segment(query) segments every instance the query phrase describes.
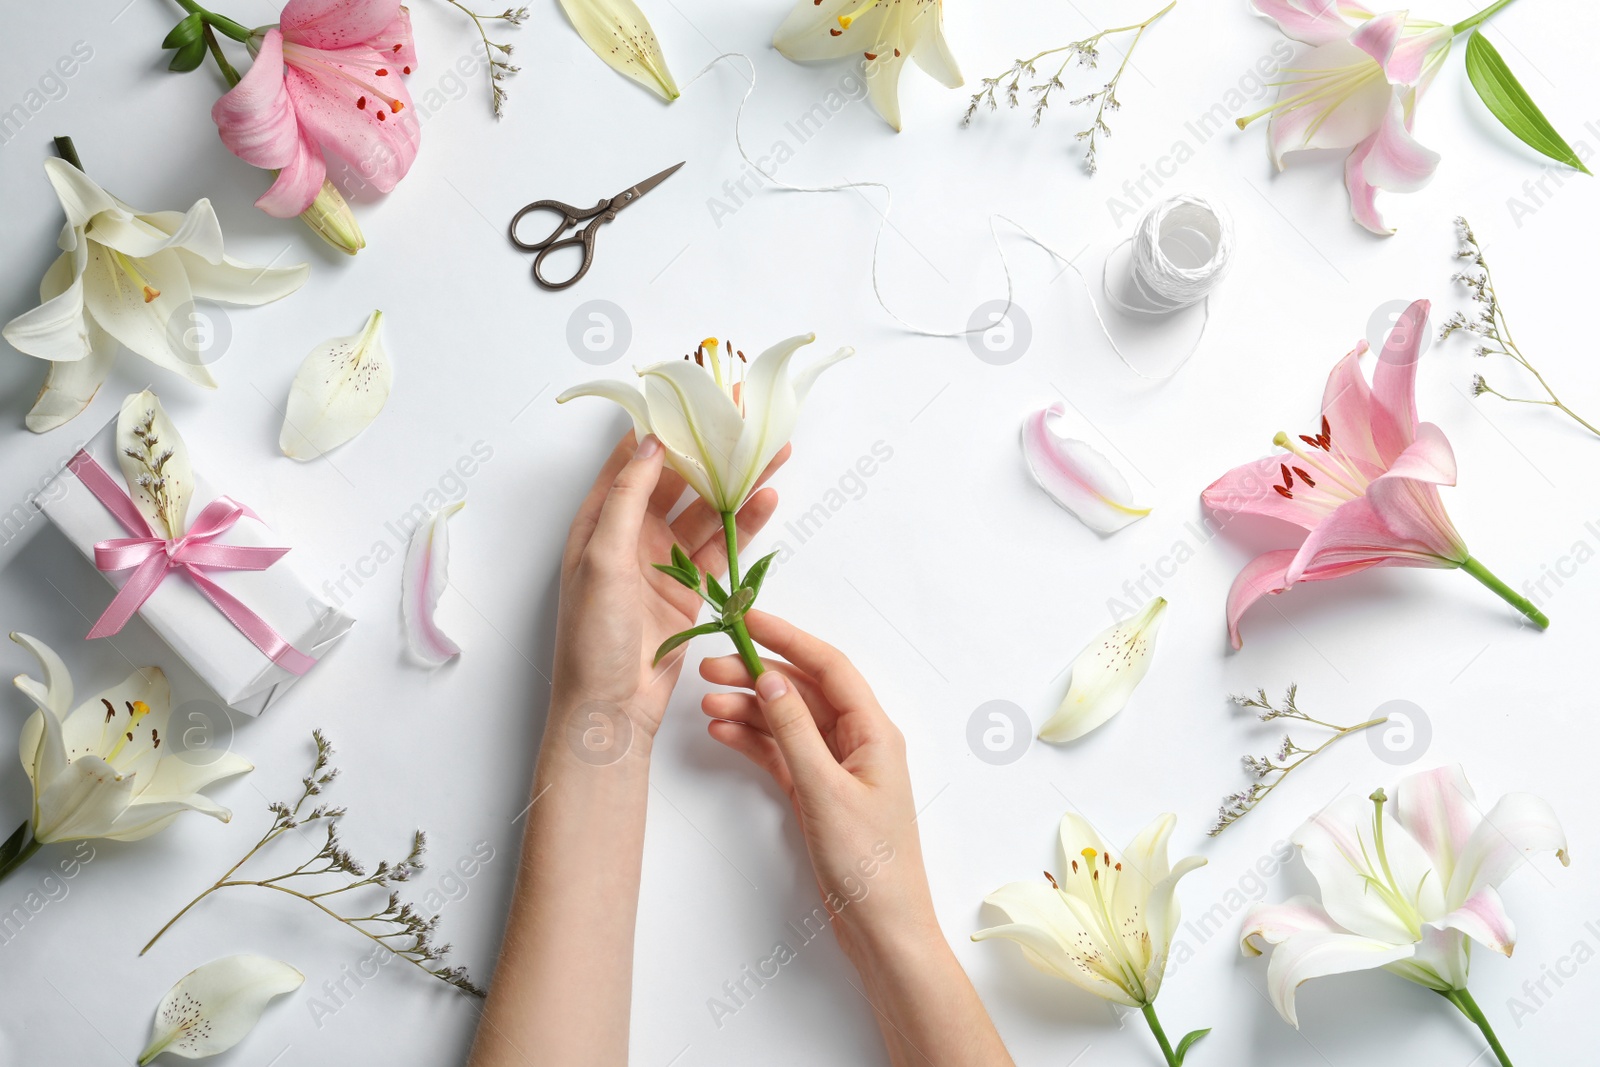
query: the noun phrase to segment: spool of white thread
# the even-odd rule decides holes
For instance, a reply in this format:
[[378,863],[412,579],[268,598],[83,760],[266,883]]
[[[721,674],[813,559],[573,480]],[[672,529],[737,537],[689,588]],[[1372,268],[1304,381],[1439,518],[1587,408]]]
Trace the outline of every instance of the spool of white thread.
[[1111,266],[1117,250],[1108,256],[1103,271],[1102,285],[1108,301],[1124,313],[1163,315],[1202,303],[1223,280],[1231,264],[1234,242],[1231,223],[1225,214],[1200,197],[1183,193],[1157,204],[1143,216],[1134,235],[1124,243],[1132,246],[1127,273],[1120,287],[1110,284]]

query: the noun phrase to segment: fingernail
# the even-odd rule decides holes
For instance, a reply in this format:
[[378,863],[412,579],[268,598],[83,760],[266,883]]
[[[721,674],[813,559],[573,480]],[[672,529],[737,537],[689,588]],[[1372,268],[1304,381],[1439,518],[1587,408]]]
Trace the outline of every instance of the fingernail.
[[784,677],[777,672],[769,670],[761,674],[756,680],[755,685],[757,692],[764,701],[771,702],[784,696],[788,691],[788,686]]
[[660,448],[659,438],[652,434],[647,436],[638,445],[635,458],[642,459],[647,459],[653,456]]

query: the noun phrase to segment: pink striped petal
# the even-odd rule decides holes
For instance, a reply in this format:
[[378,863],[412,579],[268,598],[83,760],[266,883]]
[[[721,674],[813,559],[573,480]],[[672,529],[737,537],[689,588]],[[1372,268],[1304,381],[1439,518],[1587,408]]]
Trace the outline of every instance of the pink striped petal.
[[301,139],[298,120],[284,84],[283,44],[280,32],[275,29],[267,31],[254,61],[237,85],[218,99],[211,112],[223,142],[232,153],[254,166],[275,170],[288,165],[299,153]]
[[1259,13],[1273,20],[1287,37],[1304,43],[1316,45],[1343,38],[1349,34],[1350,28],[1340,11],[1336,0],[1251,0],[1251,6]]
[[1352,218],[1363,227],[1376,234],[1384,236],[1392,235],[1395,230],[1384,222],[1376,203],[1377,188],[1366,179],[1364,167],[1365,161],[1378,135],[1375,129],[1372,134],[1355,146],[1347,157],[1345,165],[1345,181],[1351,206]]
[[1386,465],[1391,463],[1416,440],[1418,419],[1415,397],[1415,383],[1422,342],[1428,331],[1429,300],[1417,300],[1401,313],[1387,336],[1373,376],[1372,439]]
[[1527,854],[1538,851],[1554,851],[1564,867],[1569,861],[1565,833],[1551,806],[1542,798],[1526,793],[1511,793],[1503,796],[1487,814],[1471,835],[1452,874],[1448,894],[1450,900],[1467,900],[1485,886],[1498,886],[1527,860]]
[[368,43],[394,24],[404,10],[400,0],[289,0],[281,12],[279,24],[286,39],[292,42],[315,48],[332,50],[349,48]]
[[1276,489],[1284,480],[1283,470],[1296,462],[1296,458],[1285,453],[1261,458],[1233,469],[1214,482],[1202,492],[1201,501],[1206,508],[1225,513],[1260,516],[1288,522],[1307,530],[1312,529],[1327,513],[1327,508],[1315,505],[1304,495],[1286,497]]
[[461,649],[437,627],[434,616],[439,599],[448,584],[448,519],[465,506],[463,500],[435,511],[414,531],[409,544],[402,577],[402,616],[410,649],[417,658],[431,667],[437,667],[460,655]]
[[325,51],[292,44],[285,48],[285,84],[299,121],[310,138],[348,163],[362,177],[381,192],[390,192],[413,164],[420,141],[420,129],[408,90],[400,76],[400,68],[370,49],[359,48]]
[[396,19],[366,43],[392,63],[400,65],[402,74],[408,74],[419,64],[408,9],[401,5]]
[[1065,407],[1059,403],[1028,416],[1023,428],[1022,447],[1026,461],[1037,483],[1059,504],[1096,532],[1104,534],[1112,533],[1149,514],[1150,509],[1134,507],[1131,502],[1132,491],[1127,479],[1099,452],[1083,441],[1057,436],[1048,424],[1049,419],[1063,417]]
[[293,218],[310,208],[320,192],[326,178],[326,161],[320,148],[303,135],[299,140],[296,154],[290,161],[282,166],[275,180],[265,193],[255,201],[256,206],[269,215],[280,218]]
[[1278,945],[1297,934],[1308,932],[1344,932],[1315,898],[1302,894],[1290,898],[1281,904],[1257,904],[1246,914],[1241,935],[1241,949],[1246,956],[1260,956],[1267,947]]
[[[1236,577],[1227,597],[1226,612],[1230,641],[1235,651],[1243,647],[1239,630],[1239,622],[1246,610],[1263,597],[1283,593],[1292,583],[1285,574],[1297,555],[1296,549],[1266,551],[1249,562]],[[1320,564],[1299,575],[1294,581],[1313,581],[1331,579],[1355,573],[1378,564],[1376,560],[1346,562],[1332,565]]]
[[1448,879],[1480,818],[1474,792],[1459,764],[1451,764],[1406,777],[1396,787],[1395,814],[1400,823],[1428,854],[1436,870]]
[[1364,176],[1371,185],[1393,192],[1411,192],[1423,188],[1431,179],[1441,158],[1438,153],[1421,145],[1412,137],[1406,105],[1397,92],[1391,102],[1363,163]]
[[1497,890],[1491,886],[1483,886],[1474,893],[1460,906],[1432,925],[1456,930],[1496,952],[1508,957],[1512,955],[1515,945],[1515,927]]

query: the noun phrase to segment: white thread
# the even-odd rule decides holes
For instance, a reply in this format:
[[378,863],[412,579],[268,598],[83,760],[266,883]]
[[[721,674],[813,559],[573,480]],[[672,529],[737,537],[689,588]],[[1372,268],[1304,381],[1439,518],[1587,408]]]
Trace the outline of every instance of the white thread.
[[[1204,310],[1200,332],[1187,355],[1166,374],[1148,375],[1133,364],[1121,350],[1105,322],[1086,275],[1067,256],[1006,215],[991,214],[988,221],[992,239],[999,254],[1006,283],[1006,302],[997,320],[955,331],[929,329],[907,321],[889,307],[879,285],[878,263],[882,237],[892,211],[893,193],[887,184],[874,181],[854,181],[818,186],[796,186],[767,173],[748,155],[739,132],[743,111],[756,86],[756,67],[748,55],[732,51],[716,56],[682,87],[686,89],[724,59],[742,59],[749,70],[748,83],[735,114],[735,147],[745,164],[775,186],[794,192],[836,192],[874,188],[882,190],[886,200],[873,246],[871,273],[873,293],[882,310],[907,331],[924,336],[954,338],[988,331],[1014,307],[1014,290],[1009,261],[995,224],[1002,220],[1074,272],[1084,287],[1098,325],[1122,364],[1140,378],[1160,381],[1174,376],[1197,350],[1209,320],[1209,295],[1228,273],[1233,249],[1233,231],[1228,218],[1200,197],[1181,194],[1155,205],[1142,219],[1134,235],[1114,248],[1102,268],[1102,291],[1110,305],[1130,314],[1163,315],[1201,303]],[[1133,250],[1128,281],[1138,302],[1116,295],[1109,284],[1109,265],[1115,252],[1131,241]],[[1196,260],[1194,267],[1175,264],[1162,246],[1174,242]]]

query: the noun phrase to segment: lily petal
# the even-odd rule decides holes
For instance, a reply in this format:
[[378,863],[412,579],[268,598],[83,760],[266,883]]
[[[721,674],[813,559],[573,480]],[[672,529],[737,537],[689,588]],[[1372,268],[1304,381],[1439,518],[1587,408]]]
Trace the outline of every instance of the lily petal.
[[57,428],[79,415],[92,401],[112,368],[119,344],[91,320],[88,324],[92,350],[87,357],[71,362],[52,362],[40,391],[25,418],[25,423],[30,432],[41,433]]
[[1057,711],[1040,730],[1039,739],[1056,743],[1071,741],[1088,733],[1121,711],[1149,670],[1156,639],[1168,604],[1164,598],[1156,597],[1134,618],[1110,627],[1097,636],[1073,663],[1068,691]]
[[1241,950],[1245,956],[1261,956],[1268,947],[1278,945],[1292,937],[1305,932],[1345,932],[1313,897],[1301,894],[1290,898],[1281,904],[1256,904],[1246,916],[1241,934]]
[[[1177,882],[1187,874],[1208,864],[1204,857],[1189,856],[1180,860],[1165,877],[1150,887],[1143,909],[1146,929],[1143,935],[1128,939],[1149,947],[1150,957],[1142,978],[1147,998],[1154,999],[1160,990],[1168,960],[1171,942],[1181,920],[1181,911],[1176,896]],[[1126,882],[1130,874],[1125,870],[1121,879]]]
[[1295,998],[1298,987],[1312,978],[1379,968],[1410,958],[1416,949],[1412,944],[1397,944],[1349,933],[1307,931],[1293,935],[1278,945],[1273,952],[1268,967],[1268,988],[1270,999],[1286,1022],[1298,1028]]
[[[420,149],[420,123],[400,67],[370,48],[351,48],[332,51],[285,43],[283,81],[303,135],[345,161],[379,192],[389,193],[408,172]],[[311,199],[320,191],[322,178],[312,166],[297,177],[296,191],[303,193],[315,183]],[[371,95],[364,109],[358,102]]]
[[309,277],[309,264],[302,263],[287,267],[271,267],[254,265],[226,256],[217,263],[211,263],[188,251],[180,249],[178,255],[188,276],[194,297],[236,305],[255,306],[273,302],[298,290]]
[[1475,828],[1481,820],[1474,791],[1459,764],[1451,764],[1406,777],[1396,786],[1395,814],[1398,821],[1423,848],[1441,876],[1448,883]]
[[1135,1007],[1139,1003],[1130,992],[1109,978],[1104,969],[1091,962],[1099,934],[1081,922],[1055,889],[1041,883],[1017,882],[1005,885],[985,898],[984,903],[1002,910],[1009,921],[1005,924],[978,930],[971,935],[973,942],[1000,938],[1018,943],[1029,963],[1044,972],[1066,980],[1084,991],[1106,1000]]
[[91,322],[85,313],[83,273],[88,261],[89,249],[87,241],[79,241],[72,250],[63,252],[47,270],[40,283],[41,304],[12,319],[0,333],[17,351],[54,362],[74,362],[87,358],[92,352]]
[[120,213],[124,211],[124,205],[101,187],[82,170],[63,159],[50,157],[44,163],[47,178],[50,182],[67,217],[68,226],[75,230],[83,228],[94,217],[102,213]]
[[1497,887],[1533,852],[1553,850],[1564,867],[1569,863],[1566,835],[1551,806],[1543,799],[1528,793],[1509,793],[1500,798],[1467,840],[1451,878],[1447,896],[1452,901],[1466,901],[1486,886]]
[[235,1046],[250,1033],[271,999],[297,989],[305,979],[299,971],[281,962],[255,955],[235,955],[212,961],[188,973],[171,988],[157,1008],[150,1041],[137,1061],[142,1067],[164,1051],[187,1059],[212,1056]]
[[1285,35],[1295,40],[1314,46],[1349,37],[1351,27],[1341,12],[1337,0],[1251,0],[1251,7],[1260,14],[1274,21]]
[[[156,534],[170,538],[180,537],[187,529],[187,511],[194,489],[193,473],[188,451],[181,435],[154,393],[147,390],[127,397],[121,406],[117,424],[116,441],[119,464],[134,503]],[[165,505],[161,505],[153,488],[140,482],[152,477],[150,465],[159,466]],[[136,459],[129,452],[146,458]]]
[[1512,955],[1516,939],[1514,924],[1506,910],[1502,899],[1494,886],[1484,885],[1442,919],[1435,922],[1436,926],[1457,930],[1494,951],[1508,957]]
[[239,82],[217,100],[211,114],[224,144],[232,153],[245,162],[260,168],[277,169],[288,166],[301,150],[300,126],[285,84],[282,32],[272,27],[263,36],[254,60]]
[[393,384],[393,367],[383,345],[380,330],[382,312],[374,311],[359,334],[332,338],[312,350],[303,361],[292,383],[279,443],[283,455],[302,461],[312,460],[354,438],[374,420],[385,406]]
[[679,90],[668,68],[657,39],[646,17],[633,0],[559,0],[569,20],[585,43],[612,68],[669,102],[678,98]]
[[[651,428],[674,460],[674,466],[718,511],[736,511],[742,502],[737,493],[742,480],[733,465],[745,427],[738,408],[705,371],[691,361],[671,360],[645,367],[638,372],[643,378]],[[697,472],[694,478],[684,471],[686,467]],[[709,494],[699,490],[702,484],[711,489]]]
[[90,315],[117,341],[150,361],[210,389],[217,385],[207,368],[184,346],[172,324],[191,307],[193,296],[186,273],[176,251],[169,249],[136,261],[90,241],[88,262],[84,277],[85,302]]
[[[1418,940],[1415,932],[1372,887],[1373,880],[1385,885],[1390,878],[1421,916],[1444,914],[1445,891],[1424,850],[1402,827],[1386,819],[1382,850],[1376,844],[1373,829],[1374,805],[1367,798],[1349,795],[1334,800],[1295,831],[1291,839],[1300,848],[1305,865],[1318,882],[1323,906],[1340,927],[1364,938],[1373,938],[1390,945],[1410,944]],[[1386,870],[1377,870],[1380,859]]]
[[402,616],[409,647],[417,658],[431,667],[437,667],[460,655],[461,649],[437,627],[434,617],[438,602],[448,583],[448,519],[464,507],[464,499],[437,510],[412,533],[402,575]]
[[[1245,611],[1264,596],[1281,594],[1294,583],[1287,578],[1287,571],[1298,555],[1297,549],[1271,550],[1255,557],[1237,575],[1230,589],[1226,604],[1226,615],[1230,641],[1235,651],[1243,647],[1239,624]],[[1334,578],[1352,574],[1379,564],[1378,560],[1364,560],[1334,565],[1319,564],[1302,572],[1296,581],[1311,581]]]
[[1056,403],[1027,417],[1022,430],[1022,448],[1028,466],[1035,480],[1053,500],[1098,533],[1110,534],[1149,514],[1150,509],[1132,505],[1132,490],[1126,478],[1100,453],[1085,442],[1059,436],[1051,429],[1050,420],[1064,417],[1064,405]]
[[314,48],[334,50],[371,43],[393,25],[404,10],[400,0],[290,0],[283,8],[278,23],[286,39]]
[[1278,106],[1269,119],[1268,142],[1271,159],[1282,170],[1286,154],[1307,149],[1349,149],[1359,144],[1380,128],[1394,92],[1368,54],[1345,39],[1314,47],[1294,59],[1294,72],[1288,72],[1278,98],[1280,105],[1297,98],[1306,98],[1299,106]]
[[755,481],[794,433],[801,407],[821,372],[853,354],[853,348],[841,348],[827,358],[816,361],[797,374],[789,375],[789,362],[799,349],[815,340],[815,333],[809,333],[785,340],[761,353],[751,365],[742,387],[743,426],[731,463],[731,469],[745,474],[740,483],[730,488],[730,497],[742,502],[753,489]]

